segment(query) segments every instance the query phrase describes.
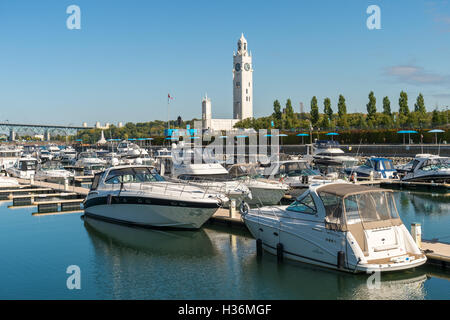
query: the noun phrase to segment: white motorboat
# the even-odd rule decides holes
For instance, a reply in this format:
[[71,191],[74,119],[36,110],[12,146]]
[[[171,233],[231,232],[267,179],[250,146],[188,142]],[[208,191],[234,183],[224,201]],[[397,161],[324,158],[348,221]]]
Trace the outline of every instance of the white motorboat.
[[377,180],[396,179],[398,178],[398,174],[391,160],[386,158],[370,157],[364,164],[360,166],[356,166],[349,168],[345,168],[345,173],[350,176],[356,174],[357,179],[370,179]]
[[60,148],[55,144],[50,144],[46,146],[46,150],[48,150],[53,157],[53,159],[58,158],[60,155]]
[[254,165],[250,164],[236,164],[231,166],[228,170],[231,179],[238,180],[247,186],[251,192],[252,198],[246,198],[245,202],[251,206],[256,205],[272,205],[279,204],[284,195],[289,191],[289,186],[284,183],[267,179],[258,174]]
[[241,181],[235,180],[231,180],[227,170],[214,158],[207,158],[200,154],[198,159],[195,159],[195,151],[188,149],[185,154],[183,149],[181,153],[175,152],[173,154],[175,160],[172,169],[172,177],[206,189],[212,192],[223,193],[231,200],[235,200],[237,205],[241,203],[243,199],[248,198],[252,199],[252,194],[248,187]]
[[308,154],[304,158],[312,160],[317,166],[337,166],[345,168],[354,166],[358,163],[358,159],[354,157],[346,155],[344,151],[340,147],[339,143],[337,141],[323,140],[317,140],[314,145],[309,145]]
[[41,162],[45,162],[53,160],[54,156],[50,151],[45,149],[41,149],[39,153],[39,158]]
[[292,188],[297,189],[303,189],[308,187],[312,183],[317,183],[328,182],[331,180],[311,168],[307,160],[301,159],[296,160],[272,161],[269,167],[265,167],[263,174],[266,178],[282,182],[288,185]]
[[85,167],[91,165],[106,165],[106,161],[102,159],[101,159],[97,156],[96,152],[91,151],[87,151],[85,152],[81,152],[78,156],[76,163],[75,161],[75,166],[81,167]]
[[61,150],[60,153],[60,161],[63,163],[67,163],[67,164],[71,163],[74,159],[76,159],[77,154],[76,150],[72,147],[71,146],[67,146],[67,147]]
[[17,160],[13,167],[6,169],[7,174],[8,174],[13,177],[28,179],[31,179],[31,176],[34,176],[35,174],[38,161],[37,159],[29,156],[28,157],[24,157]]
[[162,227],[196,229],[200,228],[218,209],[227,199],[223,194],[209,193],[200,188],[185,184],[169,182],[159,175],[153,167],[143,166],[120,166],[109,168],[101,173],[95,175],[90,191],[84,203],[85,215],[104,219],[110,221],[148,227]]
[[427,154],[417,154],[414,159],[410,162],[402,166],[398,167],[399,172],[403,174],[402,181],[417,182],[450,183],[450,157],[443,157],[435,155]]
[[20,159],[22,154],[22,150],[16,147],[11,148],[3,146],[1,146],[0,149],[0,168],[1,170],[5,170],[11,167],[16,163],[18,159]]
[[129,141],[125,140],[122,140],[117,147],[117,151],[120,155],[133,156],[139,156],[143,151],[144,153],[145,149],[142,149],[137,145]]
[[65,169],[58,163],[48,162],[42,165],[39,165],[35,174],[35,179],[38,180],[51,182],[60,183],[64,182],[64,180],[69,179],[74,177],[74,173]]
[[263,249],[273,254],[283,255],[287,258],[324,267],[352,272],[394,271],[418,267],[426,262],[426,258],[414,241],[398,215],[392,191],[349,183],[330,183],[311,186],[289,206],[278,206],[249,209],[244,203],[241,207],[241,213],[246,224],[253,236],[261,241]]

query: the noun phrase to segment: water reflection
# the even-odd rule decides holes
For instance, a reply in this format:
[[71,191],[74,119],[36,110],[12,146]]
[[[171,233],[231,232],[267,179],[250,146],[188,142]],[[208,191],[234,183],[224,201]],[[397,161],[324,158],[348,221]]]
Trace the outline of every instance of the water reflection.
[[[422,269],[390,274],[381,274],[381,288],[368,289],[367,282],[368,275],[356,275],[323,269],[300,263],[286,260],[282,264],[278,264],[275,256],[265,253],[262,258],[256,258],[255,241],[247,232],[234,229],[209,226],[198,231],[168,231],[134,228],[110,223],[90,218],[85,218],[85,226],[96,252],[96,261],[102,262],[98,269],[97,286],[102,292],[110,292],[113,298],[174,298],[197,299],[424,299],[426,295],[424,284],[428,278]],[[109,270],[110,278],[104,276]]]
[[202,229],[194,231],[185,230],[179,231],[171,231],[151,229],[139,228],[116,224],[84,216],[84,223],[87,231],[96,247],[99,248],[97,244],[97,239],[104,242],[107,246],[109,251],[113,246],[120,247],[124,247],[151,254],[174,255],[187,255],[193,257],[197,257],[215,255],[215,250],[206,232]]
[[[406,210],[413,210],[416,214],[431,215],[444,215],[450,213],[450,194],[438,194],[419,192],[399,192],[400,201],[402,208]],[[409,207],[410,204],[412,208]]]

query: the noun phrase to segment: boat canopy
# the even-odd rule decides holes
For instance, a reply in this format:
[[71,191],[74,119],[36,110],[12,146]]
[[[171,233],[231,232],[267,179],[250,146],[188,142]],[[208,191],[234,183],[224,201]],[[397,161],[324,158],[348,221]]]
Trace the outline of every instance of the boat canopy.
[[378,188],[351,184],[341,183],[325,185],[317,189],[317,193],[323,203],[325,210],[325,223],[327,228],[333,230],[350,231],[364,252],[367,253],[367,245],[364,230],[368,230],[380,228],[384,228],[401,225],[402,223],[397,211],[392,191]]

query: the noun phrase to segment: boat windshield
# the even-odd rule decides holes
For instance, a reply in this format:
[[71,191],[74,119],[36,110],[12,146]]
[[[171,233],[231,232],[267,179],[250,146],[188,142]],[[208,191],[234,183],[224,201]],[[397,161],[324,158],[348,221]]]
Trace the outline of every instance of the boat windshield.
[[19,169],[24,171],[31,170],[35,170],[37,162],[34,160],[21,160],[19,163]]
[[421,168],[422,170],[427,171],[437,170],[446,169],[450,169],[450,158],[442,158],[438,159],[430,159],[424,162]]
[[262,175],[257,172],[255,167],[250,165],[235,165],[231,167],[230,166],[229,173],[232,179],[243,179],[248,177],[253,178],[262,178]]
[[110,170],[108,175],[105,180],[106,185],[107,184],[134,183],[157,182],[166,180],[158,174],[157,174],[155,170],[147,167],[130,167],[128,168],[116,169]]
[[310,168],[306,162],[289,162],[281,164],[280,163],[279,170],[279,175],[284,175],[290,177],[298,176],[302,176],[306,175],[309,176],[318,175],[315,171]]
[[319,192],[319,195],[324,205],[326,213],[326,219],[327,223],[349,227],[357,224],[370,227],[370,224],[374,223],[389,224],[390,221],[399,219],[392,192],[386,191],[375,192],[366,192],[347,196],[343,198],[339,196],[324,192]]
[[394,167],[391,160],[387,159],[379,159],[381,160],[375,161],[375,168],[377,171],[388,170],[394,170]]

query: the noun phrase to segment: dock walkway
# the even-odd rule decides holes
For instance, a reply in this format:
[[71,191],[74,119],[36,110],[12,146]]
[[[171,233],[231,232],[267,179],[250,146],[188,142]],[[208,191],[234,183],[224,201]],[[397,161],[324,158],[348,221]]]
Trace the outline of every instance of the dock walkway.
[[39,181],[35,180],[34,183],[31,183],[30,180],[17,178],[18,182],[22,184],[27,184],[33,186],[33,187],[50,188],[54,190],[61,191],[72,192],[85,196],[89,193],[89,189],[84,187],[68,186],[66,190],[64,184],[60,184],[41,181]]

